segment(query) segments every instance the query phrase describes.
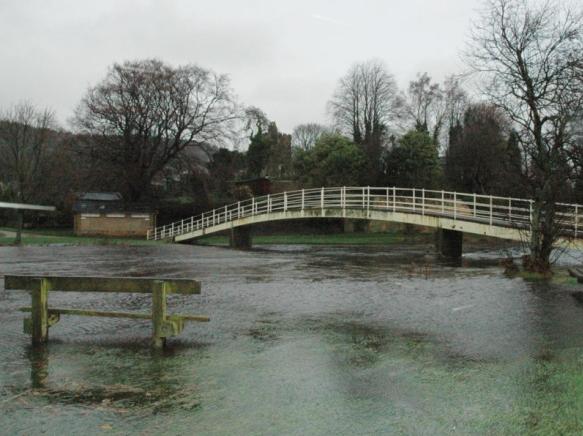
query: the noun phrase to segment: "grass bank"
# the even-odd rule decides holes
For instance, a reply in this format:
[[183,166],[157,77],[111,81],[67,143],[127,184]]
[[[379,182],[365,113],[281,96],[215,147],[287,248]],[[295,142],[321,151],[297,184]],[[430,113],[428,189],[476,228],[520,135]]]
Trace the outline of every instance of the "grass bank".
[[[79,236],[74,235],[72,231],[68,230],[54,229],[33,229],[31,230],[25,230],[22,235],[22,241],[21,245],[25,246],[60,245],[140,245],[156,245],[162,243],[158,241],[148,241],[144,239],[136,238],[111,238],[101,237]],[[14,245],[15,239],[15,229],[7,228],[0,228],[0,246],[9,246]]]
[[[270,235],[252,235],[253,245],[379,245],[424,243],[431,244],[435,242],[434,230],[411,233],[395,230],[395,231],[367,233],[346,233],[324,234],[292,234]],[[494,248],[504,248],[515,245],[515,243],[478,235],[464,234],[464,246],[475,248],[483,247]],[[225,246],[229,244],[229,238],[225,235],[211,235],[199,239],[195,242],[200,245],[210,245]]]
[[552,274],[543,274],[521,270],[515,273],[508,274],[511,276],[518,277],[530,282],[547,282],[560,285],[580,286],[576,278],[570,275],[568,268],[562,267],[557,267],[552,269]]
[[[401,233],[353,233],[331,234],[294,234],[272,235],[253,235],[253,245],[384,245],[400,243],[426,243],[433,242],[433,234],[421,233],[409,235]],[[229,240],[228,236],[220,235],[209,236],[198,239],[196,243],[200,245],[212,245],[225,246],[229,244]]]
[[[434,231],[424,231],[409,233],[398,230],[393,230],[385,232],[365,233],[304,234],[253,235],[253,245],[327,245],[348,246],[353,245],[376,246],[402,244],[434,244]],[[26,229],[22,237],[22,245],[156,245],[165,243],[160,241],[150,241],[140,238],[116,238],[81,236],[74,235],[72,231],[67,229]],[[464,247],[486,247],[491,248],[505,245],[504,241],[498,241],[491,238],[466,234],[464,238]],[[196,240],[195,244],[209,246],[229,246],[229,239],[227,235],[211,235]],[[0,228],[0,246],[14,245],[15,228]]]

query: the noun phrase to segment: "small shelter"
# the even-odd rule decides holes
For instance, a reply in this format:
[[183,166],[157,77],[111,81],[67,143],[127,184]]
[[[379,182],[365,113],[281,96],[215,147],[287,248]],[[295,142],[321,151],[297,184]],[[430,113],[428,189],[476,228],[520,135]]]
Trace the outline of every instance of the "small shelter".
[[73,206],[74,220],[74,231],[76,235],[93,236],[109,236],[126,237],[135,236],[146,237],[148,230],[156,227],[156,213],[149,204],[141,203],[125,203],[120,192],[85,192],[76,195],[76,201]]
[[0,202],[0,209],[11,209],[16,211],[18,219],[17,229],[16,234],[15,243],[20,244],[22,236],[23,220],[24,211],[51,212],[55,212],[56,208],[53,206],[48,206],[16,203]]

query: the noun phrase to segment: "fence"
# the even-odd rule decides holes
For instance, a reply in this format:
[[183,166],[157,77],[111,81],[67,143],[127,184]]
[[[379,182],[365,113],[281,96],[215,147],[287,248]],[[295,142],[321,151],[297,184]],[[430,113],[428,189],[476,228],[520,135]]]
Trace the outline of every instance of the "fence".
[[[493,226],[510,227],[529,230],[532,218],[533,201],[525,199],[462,193],[446,191],[391,187],[336,187],[330,188],[307,189],[252,198],[209,211],[199,215],[158,227],[148,232],[148,239],[155,240],[170,239],[183,234],[214,227],[214,226],[253,216],[281,212],[331,209],[397,212],[434,216],[484,223]],[[579,212],[583,205],[557,203],[558,209],[556,217],[565,236],[578,238],[580,229],[580,221]]]

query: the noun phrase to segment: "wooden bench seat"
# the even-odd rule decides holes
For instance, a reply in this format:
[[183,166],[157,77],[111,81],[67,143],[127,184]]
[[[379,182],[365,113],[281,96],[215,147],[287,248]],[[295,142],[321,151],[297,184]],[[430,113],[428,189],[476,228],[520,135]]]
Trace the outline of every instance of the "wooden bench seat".
[[[62,315],[86,316],[151,320],[153,325],[152,341],[154,346],[158,348],[164,346],[167,337],[178,335],[183,330],[185,321],[209,322],[209,317],[204,315],[168,314],[166,296],[171,293],[186,295],[200,294],[201,288],[199,281],[188,279],[108,277],[48,276],[21,276],[7,275],[5,279],[5,290],[26,290],[31,292],[32,298],[32,305],[19,310],[31,313],[31,317],[24,320],[24,332],[32,335],[33,344],[45,343],[48,339],[49,327],[59,322]],[[129,312],[103,311],[69,308],[48,308],[48,295],[49,291],[74,292],[99,292],[152,293],[152,314]]]

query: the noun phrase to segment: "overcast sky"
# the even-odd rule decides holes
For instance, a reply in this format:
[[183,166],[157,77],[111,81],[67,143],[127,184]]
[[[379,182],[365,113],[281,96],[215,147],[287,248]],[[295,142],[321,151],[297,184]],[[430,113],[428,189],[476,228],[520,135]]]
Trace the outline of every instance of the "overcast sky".
[[420,72],[426,71],[437,80],[464,70],[459,55],[481,2],[477,0],[239,0],[0,0],[0,107],[4,108],[23,99],[55,110],[60,122],[64,127],[87,88],[101,80],[111,63],[153,57],[175,64],[194,63],[229,75],[234,89],[242,103],[260,107],[284,131],[290,132],[295,125],[310,121],[327,122],[326,105],[338,81],[352,63],[375,57],[384,60],[402,88]]

